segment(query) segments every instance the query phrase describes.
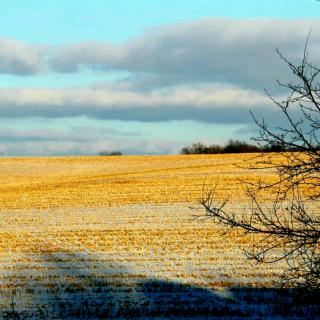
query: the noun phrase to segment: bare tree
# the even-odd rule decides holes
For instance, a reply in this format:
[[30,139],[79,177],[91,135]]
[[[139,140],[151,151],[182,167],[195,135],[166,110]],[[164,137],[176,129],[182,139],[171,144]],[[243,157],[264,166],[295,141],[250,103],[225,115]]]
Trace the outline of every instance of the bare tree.
[[[245,234],[257,235],[259,239],[258,245],[254,245],[253,249],[245,253],[249,258],[263,263],[273,263],[280,260],[286,261],[287,267],[283,275],[284,284],[320,288],[320,215],[319,211],[320,189],[320,85],[319,80],[320,68],[310,62],[308,57],[307,40],[304,50],[302,61],[298,63],[291,62],[278,51],[279,56],[289,68],[294,77],[294,82],[286,83],[278,82],[279,85],[287,90],[288,94],[286,98],[282,100],[275,99],[267,91],[268,95],[284,118],[284,125],[280,127],[272,127],[264,120],[259,120],[252,114],[254,120],[260,131],[259,136],[254,139],[257,143],[266,148],[277,146],[283,151],[270,154],[262,153],[256,160],[254,167],[275,169],[278,179],[272,183],[260,180],[256,183],[246,182],[248,195],[252,202],[252,207],[241,214],[237,212],[231,212],[226,201],[221,203],[215,200],[215,189],[205,193],[202,198],[201,204],[206,211],[206,215],[229,230],[236,228],[243,230]],[[271,205],[262,204],[259,198],[260,192],[266,189],[273,192],[276,196]]]

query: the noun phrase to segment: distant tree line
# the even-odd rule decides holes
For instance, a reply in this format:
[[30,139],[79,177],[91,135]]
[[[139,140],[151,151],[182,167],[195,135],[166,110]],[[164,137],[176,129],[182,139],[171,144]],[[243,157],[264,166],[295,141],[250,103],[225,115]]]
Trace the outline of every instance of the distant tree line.
[[206,145],[200,142],[195,143],[190,146],[183,147],[180,154],[216,154],[237,153],[249,153],[270,152],[274,152],[289,151],[283,146],[279,144],[269,144],[265,146],[259,146],[242,141],[238,140],[229,140],[227,144],[223,146],[215,144],[210,145]]
[[122,154],[122,152],[120,151],[102,151],[98,154],[101,156],[121,156]]

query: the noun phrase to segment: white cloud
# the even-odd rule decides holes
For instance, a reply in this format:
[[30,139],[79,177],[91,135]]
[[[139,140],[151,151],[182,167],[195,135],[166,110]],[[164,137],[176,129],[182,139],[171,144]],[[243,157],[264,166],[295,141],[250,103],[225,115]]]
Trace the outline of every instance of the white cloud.
[[11,39],[5,39],[1,38],[0,41],[0,73],[6,74],[25,75],[30,75],[38,73],[42,70],[44,62],[42,61],[42,57],[41,50],[34,46],[28,45],[20,41],[15,40]]
[[[84,115],[95,118],[106,118],[124,120],[153,121],[195,119],[214,122],[223,119],[226,123],[231,111],[239,114],[244,113],[248,118],[248,108],[255,109],[269,106],[270,102],[264,93],[233,87],[224,87],[213,85],[200,85],[196,86],[183,86],[149,92],[138,92],[102,89],[96,88],[50,89],[0,89],[0,117],[21,117],[28,116],[57,117],[66,117]],[[243,122],[243,116],[239,118],[239,122]],[[230,117],[230,122],[235,122],[234,118]]]

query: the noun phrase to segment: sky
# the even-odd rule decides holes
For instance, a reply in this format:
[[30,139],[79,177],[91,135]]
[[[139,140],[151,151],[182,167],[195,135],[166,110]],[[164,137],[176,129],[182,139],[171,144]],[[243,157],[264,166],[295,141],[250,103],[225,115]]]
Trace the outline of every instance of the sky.
[[288,93],[276,84],[277,79],[283,82],[294,81],[287,67],[276,53],[276,48],[293,62],[300,62],[308,33],[311,32],[309,43],[309,56],[313,63],[320,63],[320,3],[315,0],[232,0],[228,1],[214,0],[157,1],[135,0],[60,0],[50,1],[28,0],[2,0],[0,14],[0,156],[94,155],[100,152],[118,150],[126,154],[177,154],[182,147],[197,142],[225,144],[229,139],[248,140],[258,133],[249,111],[275,125],[280,121],[277,110],[264,93],[265,88],[275,97],[280,99]]

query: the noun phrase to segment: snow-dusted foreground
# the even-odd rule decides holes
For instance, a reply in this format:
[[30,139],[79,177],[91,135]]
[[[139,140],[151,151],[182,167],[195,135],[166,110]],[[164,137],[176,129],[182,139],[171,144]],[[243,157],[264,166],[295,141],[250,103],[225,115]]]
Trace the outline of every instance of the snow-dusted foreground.
[[277,289],[275,283],[282,271],[282,265],[252,265],[245,259],[241,249],[250,245],[250,239],[243,238],[240,234],[234,233],[227,238],[221,236],[218,228],[209,220],[193,219],[194,214],[202,213],[183,204],[170,205],[137,205],[92,209],[65,209],[50,211],[0,213],[1,228],[0,285],[0,318],[61,319],[98,319],[138,317],[180,317],[238,319],[249,318],[283,318],[314,319],[320,316],[320,305],[314,296],[306,296],[295,290]]

